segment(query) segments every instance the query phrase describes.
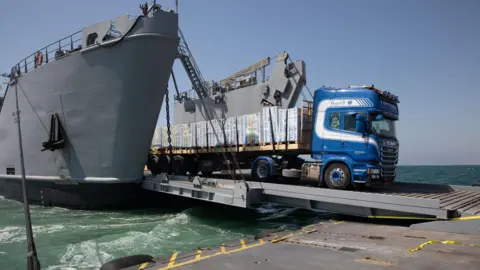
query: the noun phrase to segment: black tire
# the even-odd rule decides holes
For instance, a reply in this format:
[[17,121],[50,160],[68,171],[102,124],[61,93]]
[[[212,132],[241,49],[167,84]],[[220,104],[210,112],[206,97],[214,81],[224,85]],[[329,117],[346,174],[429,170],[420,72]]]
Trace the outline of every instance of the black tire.
[[200,160],[198,163],[198,168],[200,172],[201,172],[203,177],[208,177],[212,175],[213,173],[214,161],[212,160]]
[[178,175],[185,175],[187,171],[186,168],[185,164],[185,160],[182,156],[178,155],[176,155],[173,157],[172,164],[172,170],[173,174]]
[[158,158],[158,171],[163,172],[169,174],[171,174],[170,163],[170,159],[168,155],[160,155]]
[[208,169],[200,169],[200,173],[201,172],[203,177],[208,177],[212,175],[213,173],[213,171]]
[[146,262],[152,262],[153,264],[153,257],[149,255],[133,255],[131,256],[115,259],[106,263],[101,266],[100,270],[117,270],[126,268],[134,266],[140,265]]
[[199,170],[197,161],[193,158],[186,158],[185,160],[185,164],[186,170],[189,174],[193,176],[198,174]]
[[161,171],[158,165],[159,161],[159,159],[157,155],[151,154],[148,156],[147,165],[147,169],[153,174],[151,175],[156,175],[161,173]]
[[332,189],[344,190],[348,188],[350,186],[351,178],[351,174],[348,167],[345,164],[341,163],[334,163],[330,165],[329,165],[324,174],[324,180],[327,186]]
[[270,164],[265,160],[257,160],[255,163],[251,172],[252,179],[259,182],[269,182],[273,180],[272,171],[271,173]]

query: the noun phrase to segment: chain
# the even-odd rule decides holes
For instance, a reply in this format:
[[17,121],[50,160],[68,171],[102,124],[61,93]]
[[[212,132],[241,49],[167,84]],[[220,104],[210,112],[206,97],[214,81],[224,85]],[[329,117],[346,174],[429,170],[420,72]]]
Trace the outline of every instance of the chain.
[[165,97],[166,113],[167,127],[168,145],[168,153],[170,157],[170,165],[171,163],[172,153],[171,134],[170,123],[169,104],[169,93],[168,86],[165,91]]

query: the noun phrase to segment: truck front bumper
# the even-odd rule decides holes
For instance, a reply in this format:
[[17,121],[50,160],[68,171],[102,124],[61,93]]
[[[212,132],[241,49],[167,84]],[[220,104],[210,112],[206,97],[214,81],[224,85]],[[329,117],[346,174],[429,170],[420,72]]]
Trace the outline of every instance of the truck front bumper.
[[381,167],[371,166],[369,166],[365,169],[355,169],[354,172],[354,183],[363,184],[365,184],[365,186],[382,186],[393,182],[394,177],[392,177],[386,178],[381,175]]

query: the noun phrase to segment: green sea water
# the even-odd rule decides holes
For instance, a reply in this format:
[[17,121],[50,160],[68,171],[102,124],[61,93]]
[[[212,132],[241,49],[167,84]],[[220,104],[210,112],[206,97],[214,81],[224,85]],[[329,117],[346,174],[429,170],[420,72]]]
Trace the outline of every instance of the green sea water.
[[[206,205],[181,208],[166,206],[162,209],[154,209],[118,212],[78,211],[59,208],[44,208],[37,206],[31,206],[33,229],[40,261],[43,269],[55,270],[66,269],[98,269],[102,263],[115,258],[135,254],[168,255],[176,251],[187,251],[201,247],[217,246],[226,240],[250,237],[264,230],[275,229],[293,229],[322,220],[327,216],[323,213],[266,204],[252,211],[216,205]],[[26,246],[23,204],[0,197],[0,270],[26,269]],[[468,185],[480,183],[480,166],[405,166],[399,168],[398,181]]]

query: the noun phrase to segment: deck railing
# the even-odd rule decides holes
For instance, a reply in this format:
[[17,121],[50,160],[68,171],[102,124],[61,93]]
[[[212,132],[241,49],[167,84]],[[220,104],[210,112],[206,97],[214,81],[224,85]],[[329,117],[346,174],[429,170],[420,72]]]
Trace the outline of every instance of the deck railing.
[[[19,74],[23,73],[27,73],[33,69],[37,68],[37,67],[59,59],[65,56],[74,51],[81,49],[82,41],[82,32],[81,30],[70,35],[36,51],[22,60],[15,66],[16,70]],[[37,66],[35,59],[35,55],[39,52],[43,53],[41,64]]]

